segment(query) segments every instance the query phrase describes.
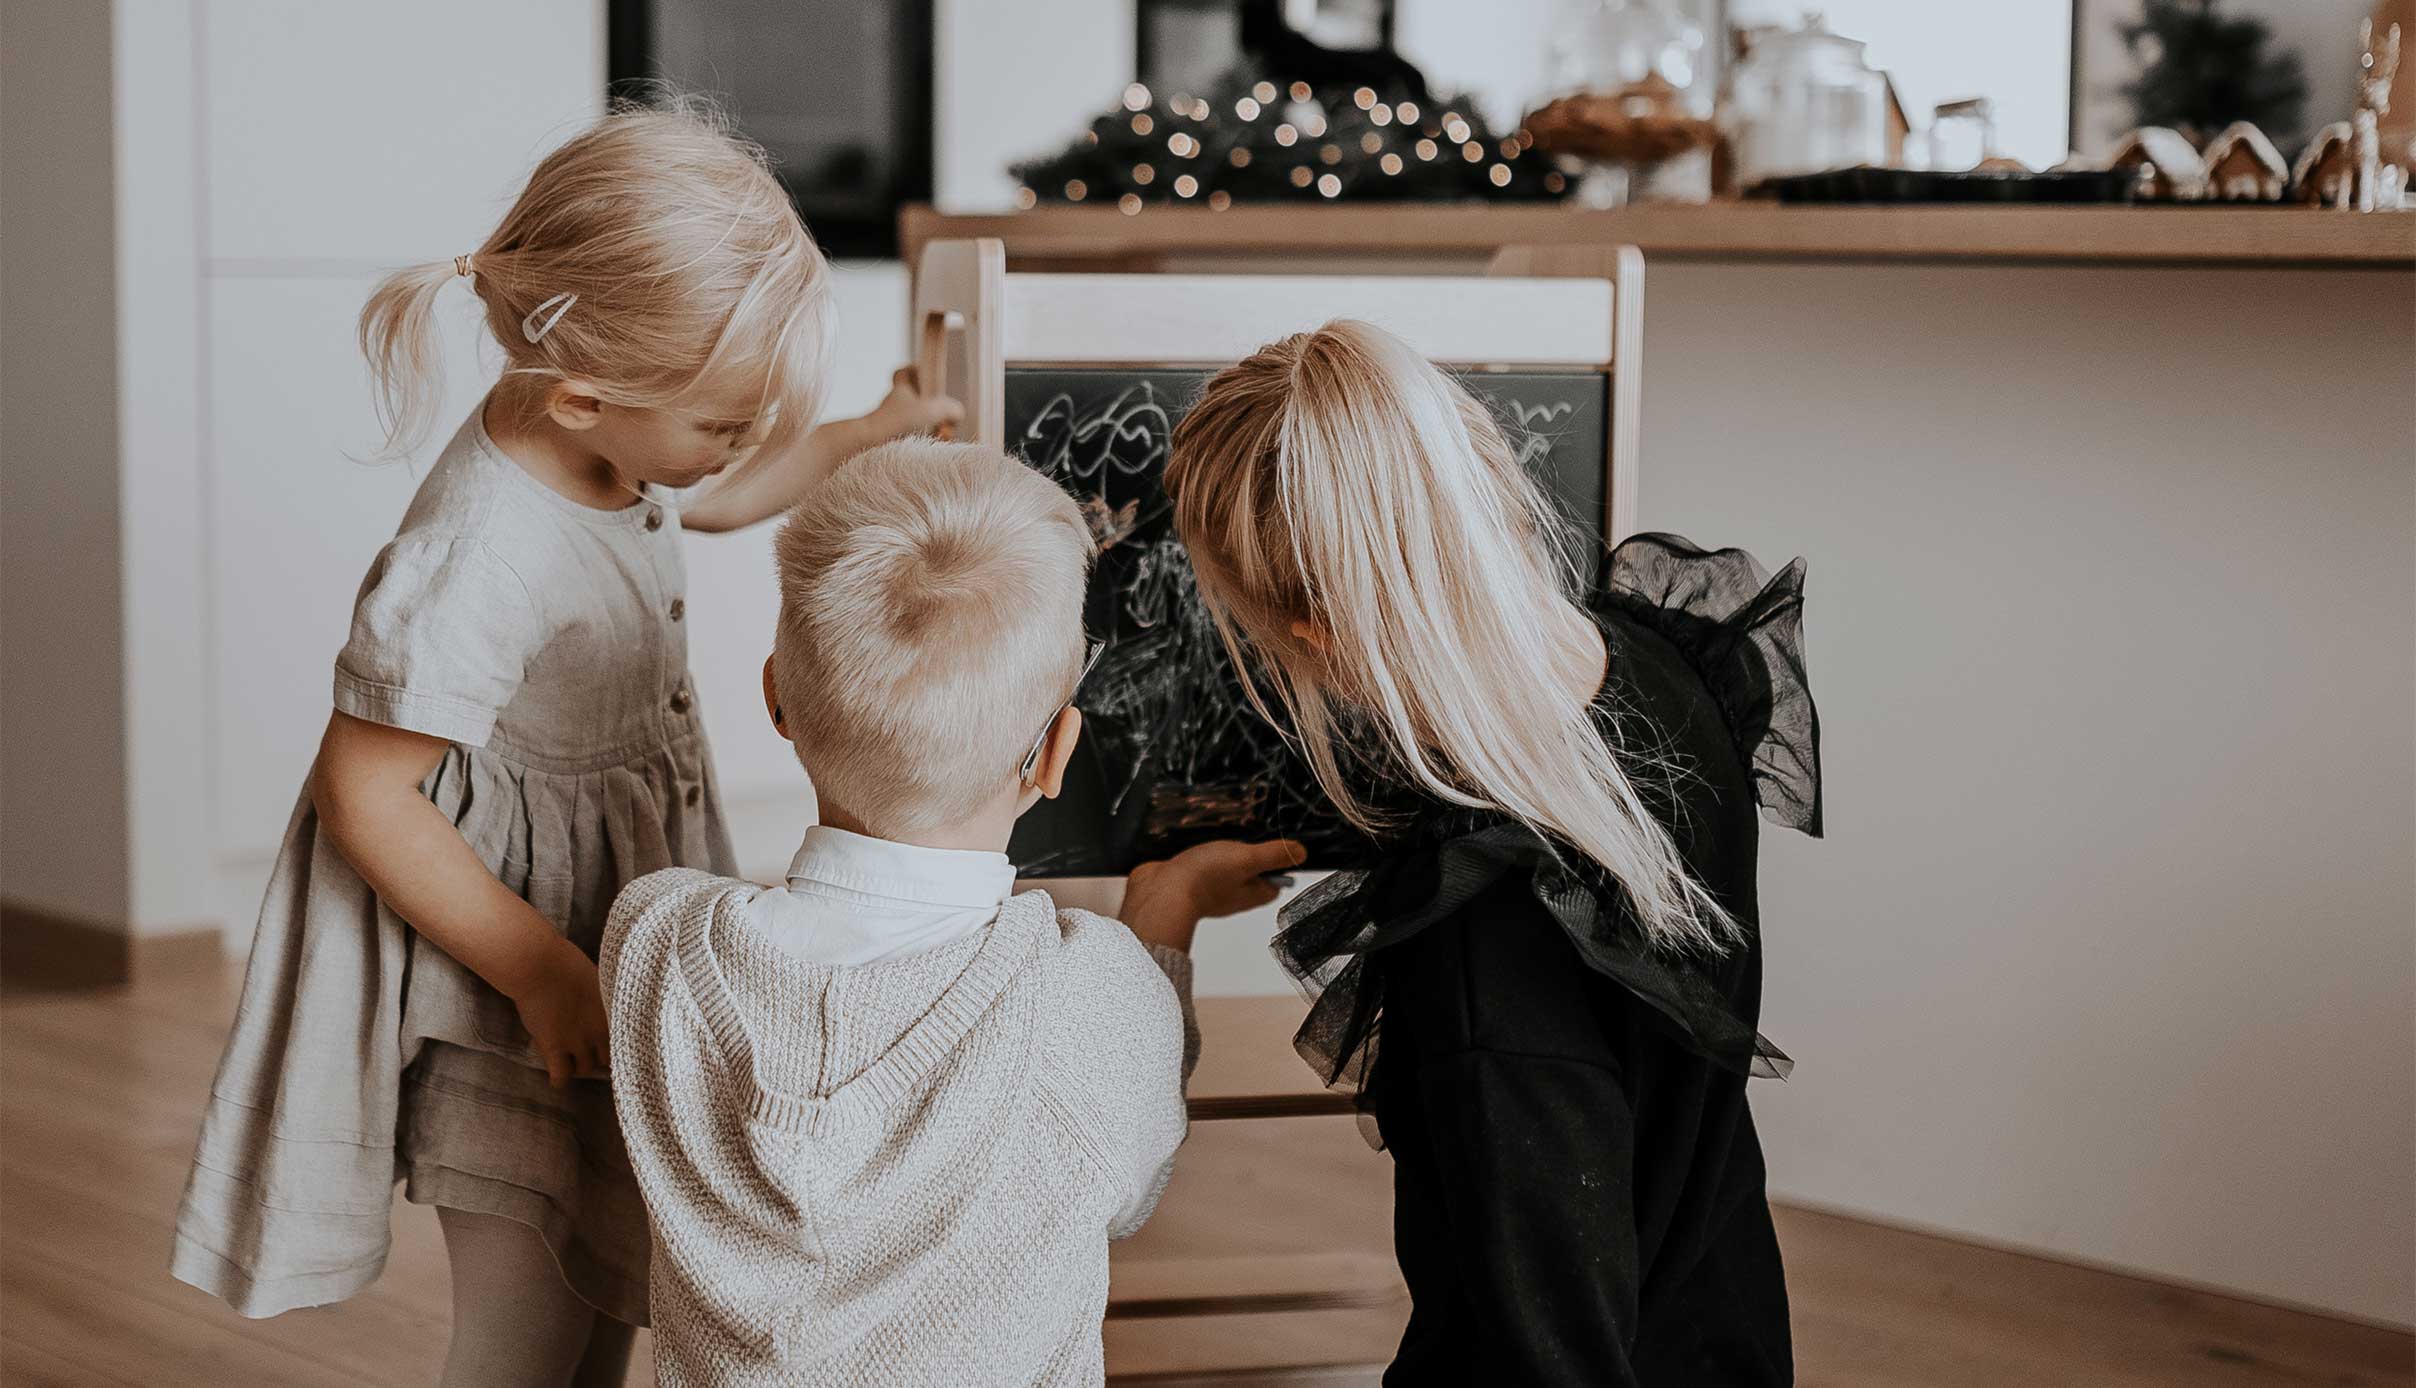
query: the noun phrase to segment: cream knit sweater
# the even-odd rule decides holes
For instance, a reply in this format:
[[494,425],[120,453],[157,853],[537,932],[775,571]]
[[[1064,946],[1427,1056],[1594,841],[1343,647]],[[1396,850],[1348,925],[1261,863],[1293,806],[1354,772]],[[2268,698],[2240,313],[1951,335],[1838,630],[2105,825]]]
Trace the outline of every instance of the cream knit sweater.
[[742,907],[758,887],[681,868],[638,879],[617,900],[602,948],[615,1100],[655,1233],[650,1299],[659,1385],[1100,1384],[1109,1240],[1135,1231],[1152,1211],[1186,1127],[1183,1088],[1196,1052],[1186,955],[1144,948],[1120,922],[1056,906],[1040,891],[1009,897],[992,926],[929,951],[848,967],[804,962],[761,937]]

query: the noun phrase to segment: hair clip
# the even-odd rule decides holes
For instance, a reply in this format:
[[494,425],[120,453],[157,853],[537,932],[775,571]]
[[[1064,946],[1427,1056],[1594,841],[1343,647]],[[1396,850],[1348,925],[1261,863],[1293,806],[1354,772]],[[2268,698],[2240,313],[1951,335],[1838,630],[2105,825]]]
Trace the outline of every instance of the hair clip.
[[[523,319],[522,328],[524,338],[531,344],[537,344],[546,336],[577,301],[577,294],[558,294],[542,302]],[[538,320],[544,314],[543,321]]]
[[456,276],[466,277],[474,275],[475,269],[471,255],[456,255],[452,260]]

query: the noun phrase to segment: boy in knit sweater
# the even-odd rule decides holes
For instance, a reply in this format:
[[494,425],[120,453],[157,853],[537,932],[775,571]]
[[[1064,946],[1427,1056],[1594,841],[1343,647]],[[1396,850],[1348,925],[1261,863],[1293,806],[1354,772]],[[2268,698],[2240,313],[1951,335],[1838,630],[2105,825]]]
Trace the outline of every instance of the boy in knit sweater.
[[1134,1232],[1152,1211],[1186,1127],[1184,1088],[1196,1052],[1187,951],[1196,921],[1272,900],[1264,874],[1299,861],[1297,844],[1209,844],[1131,875],[1121,923],[1013,891],[1005,846],[1017,815],[1057,789],[1081,728],[1070,698],[1085,666],[1080,606],[1093,541],[1075,503],[1051,482],[991,449],[911,439],[865,453],[790,516],[776,543],[783,604],[764,682],[768,709],[817,788],[820,811],[780,888],[672,869],[634,881],[616,903],[602,948],[616,1106],[654,1228],[650,1301],[660,1384],[1100,1384],[1109,1240]]

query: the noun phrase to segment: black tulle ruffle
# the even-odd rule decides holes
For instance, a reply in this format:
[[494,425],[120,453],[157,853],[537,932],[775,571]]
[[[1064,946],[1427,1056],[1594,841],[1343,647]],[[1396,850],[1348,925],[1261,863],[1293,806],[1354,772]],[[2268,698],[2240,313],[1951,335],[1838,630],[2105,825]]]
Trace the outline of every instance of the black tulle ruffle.
[[1801,626],[1805,564],[1800,557],[1767,579],[1752,556],[1739,548],[1705,551],[1676,536],[1648,532],[1623,541],[1612,553],[1603,601],[1673,642],[1719,703],[1740,755],[1752,770],[1757,800],[1770,821],[1818,837],[1822,832],[1817,712],[1808,687]]
[[[1499,813],[1436,805],[1393,835],[1368,868],[1332,873],[1284,907],[1273,950],[1313,1003],[1295,1047],[1330,1085],[1362,1086],[1373,1064],[1382,1000],[1368,957],[1448,918],[1507,878],[1515,878],[1563,929],[1587,964],[1661,1016],[1688,1046],[1722,1067],[1759,1077],[1784,1077],[1793,1063],[1736,1011],[1710,973],[1715,961],[1651,948],[1624,907],[1618,885],[1604,874],[1575,872],[1532,829]],[[1816,836],[1821,828],[1817,715],[1805,679],[1801,628],[1803,561],[1796,560],[1771,579],[1741,550],[1704,551],[1675,536],[1646,533],[1615,548],[1598,604],[1666,638],[1697,674],[1718,703],[1765,818]]]

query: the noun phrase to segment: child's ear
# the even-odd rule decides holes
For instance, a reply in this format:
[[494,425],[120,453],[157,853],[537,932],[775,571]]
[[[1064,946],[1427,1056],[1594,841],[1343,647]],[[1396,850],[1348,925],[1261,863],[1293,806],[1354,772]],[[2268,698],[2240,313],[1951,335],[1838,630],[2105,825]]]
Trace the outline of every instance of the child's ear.
[[600,422],[602,401],[594,387],[580,381],[564,380],[556,383],[548,390],[545,399],[545,414],[558,426],[574,432],[590,429]]
[[1065,772],[1079,742],[1082,725],[1082,713],[1070,705],[1061,711],[1047,735],[1031,784],[1046,798],[1054,799],[1060,794]]
[[1327,640],[1324,632],[1306,620],[1295,620],[1291,623],[1290,630],[1293,635],[1307,645],[1321,654],[1325,653],[1327,646]]
[[774,672],[774,657],[767,655],[762,671],[762,687],[766,710],[776,731],[784,738],[788,737],[783,709],[780,704]]

